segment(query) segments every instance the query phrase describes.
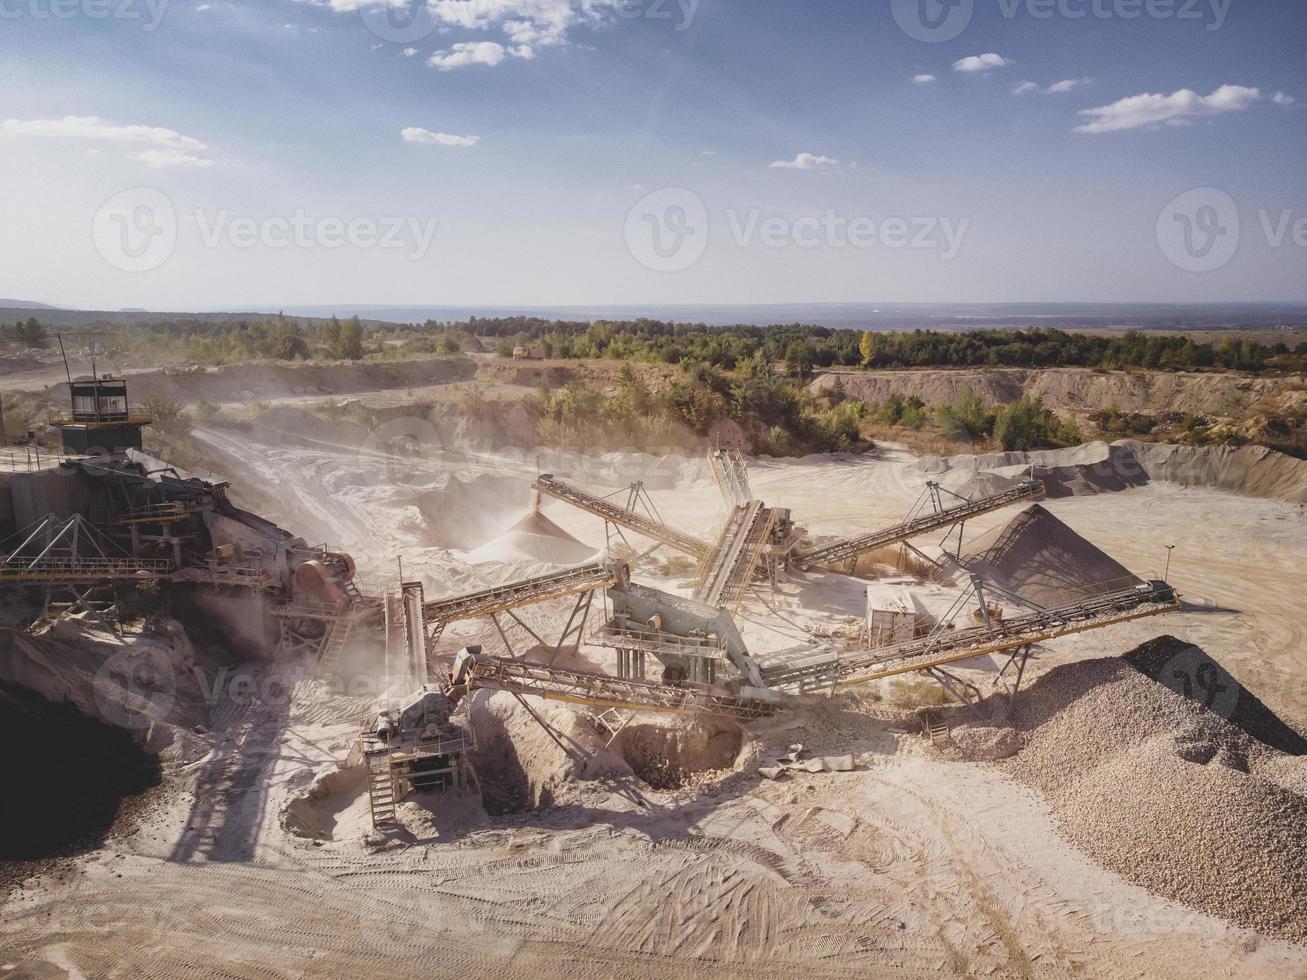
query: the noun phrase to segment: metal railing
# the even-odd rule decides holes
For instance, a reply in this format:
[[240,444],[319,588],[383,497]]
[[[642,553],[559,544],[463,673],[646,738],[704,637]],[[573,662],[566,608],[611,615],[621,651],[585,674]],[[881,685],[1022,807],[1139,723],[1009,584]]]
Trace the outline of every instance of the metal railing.
[[630,624],[621,627],[610,621],[595,631],[591,638],[593,644],[607,648],[622,650],[633,650],[660,656],[687,656],[718,660],[726,658],[725,642],[717,637],[684,637]]
[[0,582],[78,582],[120,580],[160,579],[170,577],[174,570],[173,564],[166,560],[125,558],[50,556],[34,559],[19,555],[10,555],[0,559]]

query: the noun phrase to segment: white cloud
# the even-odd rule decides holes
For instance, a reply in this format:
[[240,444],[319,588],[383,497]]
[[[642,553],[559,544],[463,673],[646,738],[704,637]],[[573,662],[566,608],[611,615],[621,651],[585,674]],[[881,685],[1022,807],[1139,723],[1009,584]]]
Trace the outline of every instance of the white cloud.
[[917,84],[928,84],[937,80],[935,75],[927,73],[921,73],[923,74],[918,74],[913,77],[913,82]]
[[1013,95],[1022,95],[1034,93],[1051,94],[1063,94],[1071,91],[1078,87],[1089,83],[1090,79],[1083,78],[1079,79],[1065,79],[1054,83],[1045,88],[1032,81],[1024,81],[1013,90]]
[[202,3],[193,8],[198,12],[206,12],[212,10],[212,5],[207,3]]
[[430,145],[440,145],[448,147],[473,147],[480,141],[480,136],[450,134],[442,132],[435,132],[419,127],[407,127],[401,131],[402,138],[405,142]]
[[404,57],[408,58],[412,58],[418,54],[418,49],[412,47],[408,47],[403,49],[403,53]]
[[458,42],[449,49],[435,52],[426,63],[443,71],[473,65],[497,66],[508,56],[531,60],[534,56],[533,49],[525,46],[507,48],[496,42],[483,41],[479,42]]
[[[529,58],[534,54],[533,48],[564,44],[571,29],[578,26],[600,26],[630,7],[632,0],[426,0],[426,9],[440,27],[438,33],[447,33],[451,27],[469,30],[502,30],[508,42],[519,50],[518,57]],[[407,6],[421,0],[305,0],[340,13],[355,13],[361,10]]]
[[1091,120],[1075,128],[1076,132],[1095,134],[1163,125],[1177,126],[1186,124],[1193,118],[1245,110],[1260,100],[1262,96],[1259,89],[1225,84],[1207,96],[1201,96],[1191,90],[1183,89],[1168,96],[1160,94],[1143,94],[1122,99],[1110,105],[1083,110],[1079,114]]
[[214,162],[197,154],[208,147],[201,141],[167,128],[137,124],[115,125],[94,116],[66,116],[61,118],[28,120],[6,119],[0,127],[6,133],[18,136],[64,139],[95,143],[135,144],[146,148],[128,156],[153,168],[184,166],[193,167],[211,167]]
[[502,28],[512,44],[545,46],[564,43],[569,29],[580,24],[598,25],[617,12],[628,0],[430,0],[430,9],[437,18],[445,23],[468,29]]
[[1069,92],[1078,87],[1088,83],[1089,79],[1082,78],[1078,79],[1065,79],[1052,84],[1046,90],[1046,94],[1061,94]]
[[1289,106],[1295,103],[1295,98],[1284,93],[1277,91],[1272,97],[1272,102],[1278,106]]
[[840,170],[842,165],[839,160],[829,157],[801,151],[792,161],[775,161],[768,165],[770,169],[784,169],[810,171],[832,172]]
[[957,72],[970,73],[984,72],[993,69],[1009,66],[1012,62],[993,52],[967,57],[959,60],[953,64],[953,70]]
[[212,167],[215,163],[209,159],[197,156],[182,150],[158,148],[150,148],[130,155],[131,159],[144,163],[153,168],[159,169],[175,167],[204,168]]
[[46,119],[28,120],[6,119],[2,127],[4,132],[22,136],[53,137],[107,142],[142,143],[164,148],[198,150],[207,148],[201,141],[166,128],[142,125],[114,125],[94,116],[66,116],[59,119]]

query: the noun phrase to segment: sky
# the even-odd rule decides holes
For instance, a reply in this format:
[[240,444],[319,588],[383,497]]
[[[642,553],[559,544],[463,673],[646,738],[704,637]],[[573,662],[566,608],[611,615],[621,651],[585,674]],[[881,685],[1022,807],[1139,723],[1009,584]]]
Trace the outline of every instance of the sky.
[[308,304],[515,305],[885,302],[1170,302],[1307,301],[1307,5],[1298,0],[162,0],[0,0],[0,296],[91,309],[189,310]]

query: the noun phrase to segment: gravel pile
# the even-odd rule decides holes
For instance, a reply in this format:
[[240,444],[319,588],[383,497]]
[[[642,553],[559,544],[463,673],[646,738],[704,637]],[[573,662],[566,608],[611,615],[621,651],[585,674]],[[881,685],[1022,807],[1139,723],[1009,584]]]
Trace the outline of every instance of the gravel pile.
[[1133,579],[1130,571],[1091,542],[1079,535],[1037,503],[1021,512],[1006,525],[995,529],[973,541],[960,563],[970,572],[979,575],[987,582],[1020,595],[1043,606],[1054,607],[1074,600],[1105,583],[1117,583],[1123,588]]
[[[1303,794],[1305,760],[1279,753],[1197,702],[1150,679],[1123,660],[1114,658],[1071,664],[1052,670],[1021,695],[1012,721],[1025,746],[1002,765],[1012,776],[1044,792],[1066,837],[1108,868],[1151,891],[1266,934],[1307,942],[1307,798]],[[993,741],[994,729],[974,732],[977,741]],[[964,746],[969,733],[957,733]]]
[[1251,692],[1246,689],[1218,663],[1197,647],[1171,636],[1162,636],[1143,644],[1123,657],[1128,663],[1152,679],[1214,711],[1245,732],[1266,745],[1292,756],[1307,756],[1307,739],[1287,725]]

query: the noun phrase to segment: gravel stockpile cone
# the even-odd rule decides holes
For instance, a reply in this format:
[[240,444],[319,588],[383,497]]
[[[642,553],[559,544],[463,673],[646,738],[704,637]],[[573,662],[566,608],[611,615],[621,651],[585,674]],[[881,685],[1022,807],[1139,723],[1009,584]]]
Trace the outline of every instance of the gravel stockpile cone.
[[1133,578],[1130,571],[1091,542],[1078,534],[1037,503],[1022,511],[1007,524],[975,539],[961,562],[969,571],[996,585],[1046,607],[1053,607],[1074,601],[1110,582],[1124,589]]
[[1238,699],[1206,705],[1154,681],[1122,660],[1113,658],[1056,667],[1020,696],[1013,720],[1025,746],[1002,766],[1013,776],[1044,792],[1066,837],[1111,870],[1153,892],[1268,934],[1307,942],[1307,799],[1301,794],[1304,759],[1273,750],[1216,712],[1238,706]]

